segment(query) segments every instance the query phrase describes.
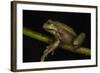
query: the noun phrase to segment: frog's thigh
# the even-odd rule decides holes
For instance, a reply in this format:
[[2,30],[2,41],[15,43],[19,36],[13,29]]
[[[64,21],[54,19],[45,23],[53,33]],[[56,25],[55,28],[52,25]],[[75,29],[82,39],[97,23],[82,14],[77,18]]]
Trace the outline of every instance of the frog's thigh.
[[86,33],[82,33],[74,40],[73,44],[77,46],[82,44],[84,40],[86,35],[84,34]]

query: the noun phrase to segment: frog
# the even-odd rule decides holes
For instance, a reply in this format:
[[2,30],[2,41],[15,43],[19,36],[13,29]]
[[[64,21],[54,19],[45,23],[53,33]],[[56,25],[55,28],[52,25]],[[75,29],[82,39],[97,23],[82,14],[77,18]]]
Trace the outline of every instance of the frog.
[[81,32],[78,36],[75,31],[75,30],[66,24],[55,20],[48,19],[43,25],[43,29],[47,32],[49,32],[52,36],[53,34],[54,40],[54,41],[50,43],[49,44],[43,52],[43,54],[41,58],[41,62],[43,62],[47,56],[47,55],[51,53],[53,55],[56,48],[57,50],[57,47],[63,47],[61,46],[66,45],[68,49],[72,50],[70,51],[75,51],[75,49],[79,48],[82,44],[83,43],[86,36],[87,35],[83,32]]

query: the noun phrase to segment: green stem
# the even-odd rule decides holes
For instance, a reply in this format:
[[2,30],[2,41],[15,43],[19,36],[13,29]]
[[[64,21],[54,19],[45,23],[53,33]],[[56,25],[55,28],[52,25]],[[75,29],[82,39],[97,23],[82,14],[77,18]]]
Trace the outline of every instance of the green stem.
[[[23,29],[23,34],[31,38],[36,39],[43,42],[48,43],[53,39],[49,39],[49,37],[37,32],[35,32],[31,30],[24,28]],[[80,54],[85,54],[83,55],[90,56],[91,54],[91,50],[88,48],[80,47],[82,48],[79,48],[73,52],[76,52]],[[73,51],[69,49],[68,49],[66,45],[64,45],[63,48],[68,51]]]
[[24,28],[23,30],[23,34],[34,39],[36,39],[42,41],[42,42],[46,42],[46,43],[50,41],[47,36],[42,35],[41,33],[35,32],[31,30]]

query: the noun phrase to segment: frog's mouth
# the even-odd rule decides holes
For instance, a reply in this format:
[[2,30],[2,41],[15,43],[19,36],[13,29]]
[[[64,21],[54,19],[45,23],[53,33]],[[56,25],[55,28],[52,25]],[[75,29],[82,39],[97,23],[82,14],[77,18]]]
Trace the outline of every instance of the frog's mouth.
[[58,29],[52,28],[49,28],[44,30],[48,31],[56,31]]
[[54,32],[56,30],[52,29],[44,29],[49,32]]
[[56,31],[53,29],[46,29],[46,31],[53,35],[55,35]]

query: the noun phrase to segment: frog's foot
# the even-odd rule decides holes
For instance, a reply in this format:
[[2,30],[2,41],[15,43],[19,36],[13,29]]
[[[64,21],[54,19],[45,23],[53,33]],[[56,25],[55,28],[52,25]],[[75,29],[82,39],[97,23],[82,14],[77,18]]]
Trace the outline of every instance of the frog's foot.
[[47,57],[47,55],[55,50],[58,46],[60,42],[58,39],[57,41],[55,41],[52,45],[51,43],[43,53],[43,56],[41,57],[41,61],[44,61],[45,57]]
[[74,47],[74,51],[78,49],[82,44],[83,43],[86,36],[86,34],[84,33],[80,33],[80,35],[75,39],[73,43]]
[[43,62],[47,56],[47,55],[53,51],[52,48],[48,48],[43,52],[43,56],[41,58],[41,62]]
[[41,62],[43,62],[45,58],[46,58],[49,53],[53,52],[53,49],[56,49],[51,47],[50,46],[49,47],[48,46],[46,50],[44,50],[43,55],[41,58]]
[[41,58],[41,61],[42,63],[50,52],[50,48],[51,50],[50,46],[46,46],[48,47],[45,49]]

